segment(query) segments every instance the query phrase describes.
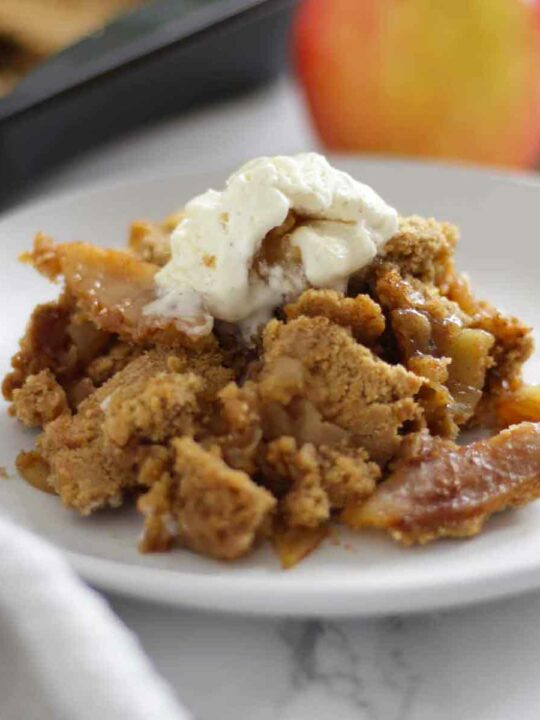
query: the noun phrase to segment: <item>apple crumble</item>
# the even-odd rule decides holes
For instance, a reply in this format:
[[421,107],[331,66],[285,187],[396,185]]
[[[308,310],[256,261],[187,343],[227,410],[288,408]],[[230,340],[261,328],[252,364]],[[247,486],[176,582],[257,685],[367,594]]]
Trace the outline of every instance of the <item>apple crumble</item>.
[[[2,388],[12,415],[27,427],[41,429],[33,451],[19,454],[17,470],[32,486],[58,495],[65,507],[84,515],[133,502],[143,517],[142,552],[167,551],[176,544],[215,558],[233,561],[267,540],[274,546],[284,567],[292,567],[325,538],[333,522],[355,529],[380,528],[405,545],[477,534],[491,514],[540,498],[540,391],[522,384],[521,369],[533,350],[530,328],[476,297],[453,263],[458,230],[450,224],[420,217],[401,218],[371,190],[330,167],[319,155],[254,160],[231,178],[222,194],[211,190],[162,223],[134,222],[126,250],[110,250],[84,243],[58,244],[40,232],[23,260],[52,281],[62,283],[58,300],[35,307]],[[486,428],[492,436],[469,445],[456,443],[462,432],[473,427]]]

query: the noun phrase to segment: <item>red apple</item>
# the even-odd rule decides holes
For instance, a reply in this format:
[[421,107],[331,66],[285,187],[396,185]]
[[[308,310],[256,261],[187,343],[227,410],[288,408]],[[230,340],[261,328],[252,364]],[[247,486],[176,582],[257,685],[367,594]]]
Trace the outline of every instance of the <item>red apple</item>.
[[302,0],[296,17],[294,39],[296,62],[316,127],[323,142],[331,149],[380,152],[464,159],[480,163],[526,167],[535,164],[540,150],[540,0]]

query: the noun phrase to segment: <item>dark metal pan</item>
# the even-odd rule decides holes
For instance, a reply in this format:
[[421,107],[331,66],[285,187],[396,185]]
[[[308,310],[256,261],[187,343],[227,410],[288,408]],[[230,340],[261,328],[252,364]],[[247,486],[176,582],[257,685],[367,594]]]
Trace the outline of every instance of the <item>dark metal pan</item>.
[[12,93],[0,101],[0,207],[24,185],[58,162],[100,141],[153,119],[257,84],[272,78],[284,64],[289,20],[295,0],[158,0],[113,22],[102,31],[88,37],[49,60],[25,78]]

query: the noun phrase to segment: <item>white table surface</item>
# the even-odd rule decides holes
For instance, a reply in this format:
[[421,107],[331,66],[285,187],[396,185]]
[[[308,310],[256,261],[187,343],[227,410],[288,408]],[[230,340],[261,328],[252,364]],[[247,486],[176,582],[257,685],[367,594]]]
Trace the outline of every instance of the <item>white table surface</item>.
[[[458,612],[368,621],[326,622],[263,621],[172,610],[117,598],[109,598],[116,612],[139,637],[152,661],[198,720],[490,720],[537,720],[540,714],[540,593]],[[210,167],[235,166],[254,155],[287,153],[315,146],[294,88],[284,81],[236,100],[214,106],[145,129],[74,160],[31,191],[34,201],[75,190],[102,180],[122,179],[140,173],[156,174],[176,169],[187,171]]]

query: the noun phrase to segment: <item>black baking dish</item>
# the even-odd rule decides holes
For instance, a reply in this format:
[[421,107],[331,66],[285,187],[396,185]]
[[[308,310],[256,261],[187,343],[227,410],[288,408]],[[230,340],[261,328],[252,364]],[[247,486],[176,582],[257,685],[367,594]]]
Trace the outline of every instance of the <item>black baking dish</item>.
[[4,203],[17,189],[52,165],[97,142],[150,120],[216,97],[252,86],[272,78],[284,65],[289,22],[295,0],[158,0],[113,22],[100,32],[88,37],[49,60],[25,78],[12,93],[0,101],[0,203]]

